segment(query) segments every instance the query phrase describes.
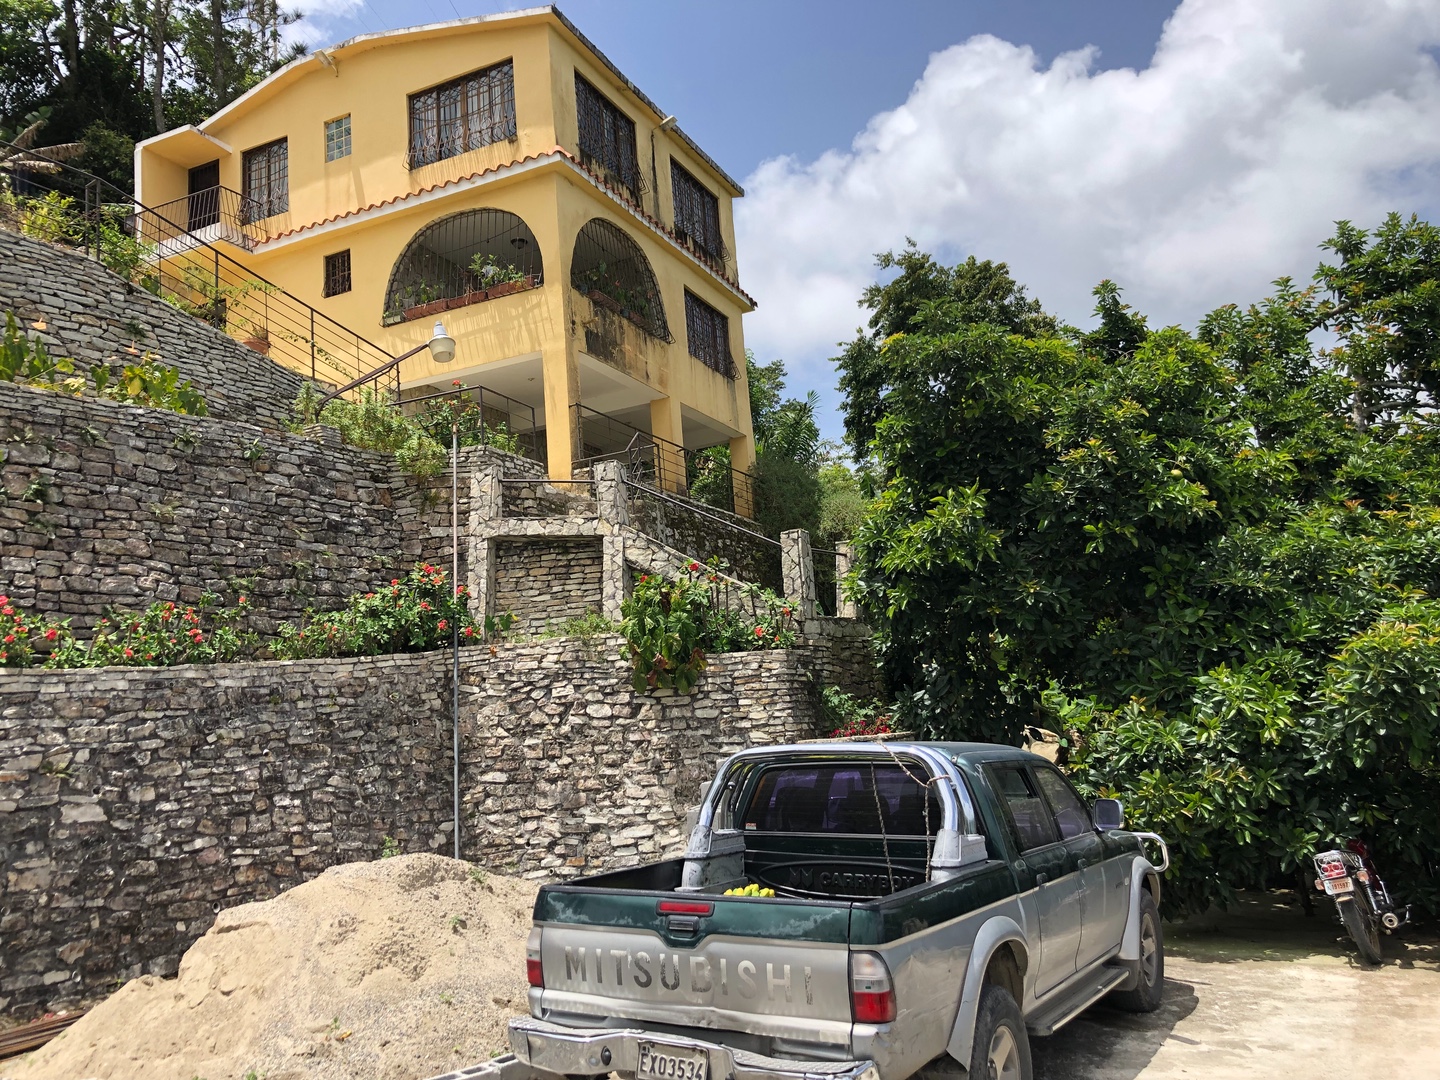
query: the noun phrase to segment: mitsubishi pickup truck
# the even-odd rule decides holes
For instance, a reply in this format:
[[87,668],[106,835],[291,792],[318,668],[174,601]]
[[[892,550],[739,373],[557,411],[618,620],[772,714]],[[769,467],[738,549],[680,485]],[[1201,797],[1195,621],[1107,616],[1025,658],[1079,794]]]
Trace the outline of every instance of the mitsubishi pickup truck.
[[636,1080],[903,1080],[920,1072],[1022,1080],[1031,1078],[1029,1036],[1048,1036],[1103,996],[1124,1009],[1150,1012],[1160,1005],[1164,966],[1159,899],[1169,853],[1157,835],[1123,831],[1123,809],[1112,799],[1087,807],[1060,771],[1043,758],[1010,747],[968,743],[807,743],[749,749],[725,760],[700,806],[684,856],[540,888],[527,953],[530,1017],[510,1021],[511,1075],[619,1076]]

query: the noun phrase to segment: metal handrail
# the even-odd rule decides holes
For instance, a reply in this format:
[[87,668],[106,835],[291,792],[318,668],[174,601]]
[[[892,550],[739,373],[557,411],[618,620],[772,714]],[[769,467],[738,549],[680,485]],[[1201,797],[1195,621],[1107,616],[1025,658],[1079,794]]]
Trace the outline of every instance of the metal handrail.
[[673,504],[699,516],[710,520],[744,534],[763,541],[779,549],[783,545],[777,540],[701,509],[702,504],[692,499],[682,500],[662,491],[647,486],[625,475],[624,479],[627,485],[638,488],[648,495]]

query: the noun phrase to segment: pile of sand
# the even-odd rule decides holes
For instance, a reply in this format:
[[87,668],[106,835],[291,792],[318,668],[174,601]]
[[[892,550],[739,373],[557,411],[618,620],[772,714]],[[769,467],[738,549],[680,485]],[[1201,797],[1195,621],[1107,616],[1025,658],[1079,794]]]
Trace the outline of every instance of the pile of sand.
[[506,1020],[527,1013],[524,952],[536,887],[528,882],[485,874],[462,862],[425,853],[336,867],[274,899],[227,909],[182,959],[176,979],[142,978],[130,982],[46,1047],[18,1060],[0,1062],[0,1076],[14,1080],[243,1080],[251,1074],[268,1080],[364,1078],[415,1080],[481,1061],[507,1049]]

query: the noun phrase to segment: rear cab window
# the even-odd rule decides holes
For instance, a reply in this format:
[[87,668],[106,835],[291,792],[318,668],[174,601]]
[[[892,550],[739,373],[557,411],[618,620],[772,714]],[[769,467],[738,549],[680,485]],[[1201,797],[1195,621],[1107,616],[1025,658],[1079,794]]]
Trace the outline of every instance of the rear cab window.
[[922,769],[890,763],[811,764],[767,769],[759,779],[741,820],[746,833],[821,833],[851,835],[933,836],[941,826],[941,805],[932,788],[925,783],[928,777]]

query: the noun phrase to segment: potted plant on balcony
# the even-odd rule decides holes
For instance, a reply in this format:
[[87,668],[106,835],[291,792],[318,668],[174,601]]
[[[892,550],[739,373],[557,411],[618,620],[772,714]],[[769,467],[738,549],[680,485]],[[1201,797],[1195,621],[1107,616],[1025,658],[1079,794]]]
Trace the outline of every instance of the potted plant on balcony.
[[223,283],[219,290],[229,332],[238,338],[241,344],[263,355],[267,355],[271,347],[269,323],[269,295],[278,292],[278,288],[270,283],[252,279],[235,283]]
[[413,302],[405,308],[404,317],[406,321],[422,318],[441,313],[448,308],[451,299],[443,296],[444,287],[423,281],[407,289],[407,298]]
[[481,284],[485,297],[491,299],[510,294],[524,288],[527,280],[525,273],[512,264],[500,264],[492,253],[477,253],[472,257],[469,267],[470,271]]

